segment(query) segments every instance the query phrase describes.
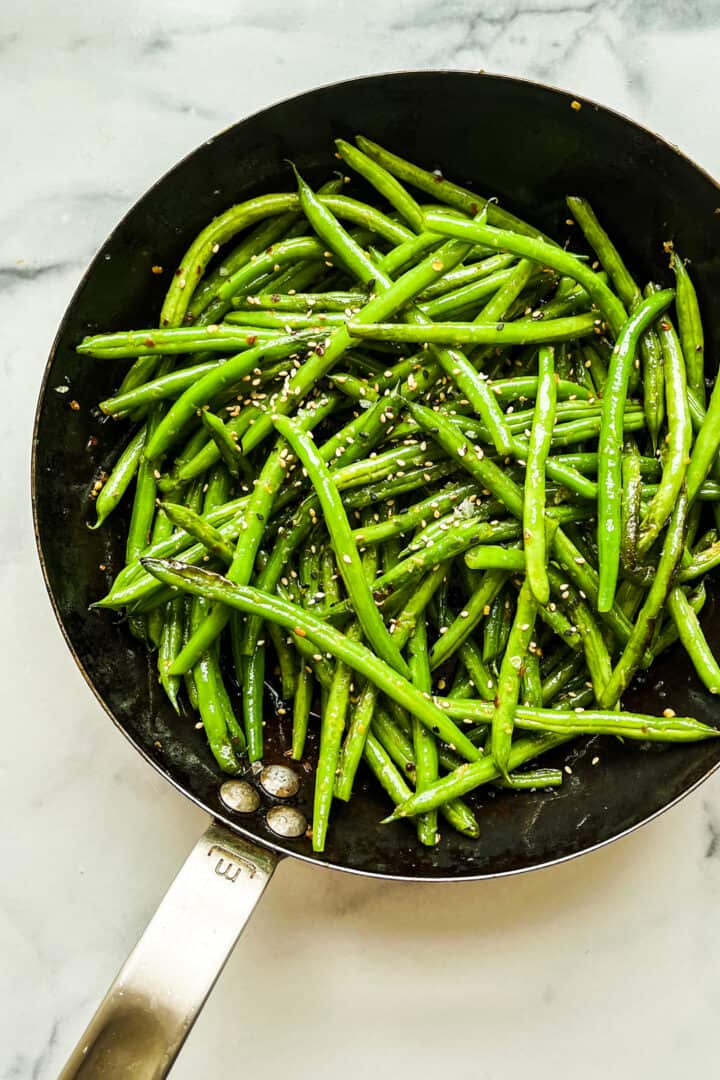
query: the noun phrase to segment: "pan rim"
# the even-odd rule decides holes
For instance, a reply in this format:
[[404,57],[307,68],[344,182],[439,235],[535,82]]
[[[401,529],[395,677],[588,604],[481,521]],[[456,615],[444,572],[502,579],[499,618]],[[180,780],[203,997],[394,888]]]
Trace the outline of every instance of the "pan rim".
[[33,420],[31,454],[31,502],[34,538],[44,584],[54,614],[67,648],[90,690],[104,711],[137,753],[182,795],[203,811],[249,842],[273,852],[281,859],[287,856],[314,866],[359,876],[402,883],[441,884],[457,884],[513,877],[560,865],[596,851],[628,836],[674,807],[708,780],[720,767],[720,760],[673,799],[628,827],[591,845],[541,862],[510,869],[454,875],[400,874],[377,870],[357,868],[326,860],[321,856],[298,852],[282,844],[257,835],[232,819],[220,809],[212,810],[197,796],[183,786],[120,722],[102,697],[76,651],[58,606],[50,580],[40,534],[37,491],[37,451],[41,414],[56,353],[75,302],[95,268],[102,251],[143,200],[202,149],[230,131],[258,118],[284,104],[349,85],[412,77],[440,78],[456,76],[518,84],[573,100],[614,117],[662,145],[697,172],[717,190],[720,200],[720,183],[702,166],[669,140],[618,110],[601,104],[583,95],[576,95],[565,89],[536,80],[480,70],[434,68],[425,70],[403,69],[332,81],[284,98],[280,98],[212,135],[184,155],[142,192],[111,230],[90,261],[72,293],[54,336],[41,381]]

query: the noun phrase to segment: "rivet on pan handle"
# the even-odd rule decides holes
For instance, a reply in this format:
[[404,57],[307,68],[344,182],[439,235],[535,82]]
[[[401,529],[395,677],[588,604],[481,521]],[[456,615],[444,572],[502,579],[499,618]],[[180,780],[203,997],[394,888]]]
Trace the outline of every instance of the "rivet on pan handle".
[[228,957],[262,895],[279,859],[272,853],[244,841],[219,824],[213,822],[195,846],[84,1033],[59,1080],[157,1080],[167,1074]]

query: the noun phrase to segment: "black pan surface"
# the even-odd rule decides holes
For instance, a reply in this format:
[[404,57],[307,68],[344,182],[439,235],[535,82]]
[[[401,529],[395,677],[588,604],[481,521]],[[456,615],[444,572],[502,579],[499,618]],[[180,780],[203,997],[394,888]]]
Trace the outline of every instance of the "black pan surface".
[[[218,800],[219,775],[203,738],[189,717],[176,717],[158,687],[154,666],[117,617],[87,610],[89,603],[104,593],[122,560],[125,519],[115,515],[96,533],[86,528],[92,479],[113,461],[128,432],[125,426],[99,419],[93,406],[119,384],[126,364],[80,358],[73,348],[86,333],[154,324],[169,276],[190,240],[210,218],[233,203],[261,193],[292,188],[285,159],[292,159],[309,179],[320,182],[337,168],[332,139],[360,132],[489,196],[558,238],[566,235],[564,196],[572,192],[587,195],[639,278],[669,281],[662,241],[672,238],[691,264],[706,319],[707,356],[715,357],[720,340],[720,192],[713,180],[666,142],[618,115],[587,101],[577,111],[569,94],[520,80],[463,72],[413,72],[364,78],[319,89],[269,108],[229,129],[195,150],[143,196],[110,236],[87,271],[64,317],[50,356],[39,399],[34,442],[33,497],[37,539],[47,586],[66,640],[93,691],[116,724],[154,767],[193,801],[249,839],[320,864],[374,875],[421,880],[476,878],[524,871],[577,855],[617,837],[661,812],[709,775],[720,762],[719,742],[672,747],[624,745],[609,739],[587,739],[547,757],[544,763],[567,763],[572,771],[558,793],[513,794],[483,790],[476,800],[483,833],[477,842],[446,832],[436,850],[421,849],[409,824],[379,825],[388,805],[365,776],[349,808],[337,806],[325,855],[312,856],[308,839],[280,840],[266,827],[263,810],[235,820]],[[652,713],[669,706],[708,722],[720,720],[718,707],[697,681],[679,649],[627,696],[628,703]],[[268,717],[268,760],[279,760],[290,739],[286,723]],[[712,594],[703,619],[710,642],[720,647],[720,611]],[[306,773],[297,802],[311,817],[312,778]],[[150,273],[154,263],[166,268],[162,277]]]

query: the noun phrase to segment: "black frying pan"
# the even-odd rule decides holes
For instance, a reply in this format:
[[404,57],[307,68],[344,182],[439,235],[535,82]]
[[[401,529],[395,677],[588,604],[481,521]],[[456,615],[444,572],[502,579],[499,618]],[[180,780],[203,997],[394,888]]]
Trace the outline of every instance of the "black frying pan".
[[[125,428],[97,417],[92,407],[118,385],[126,365],[77,357],[73,347],[86,333],[154,323],[168,279],[151,275],[150,266],[160,262],[170,273],[193,235],[221,209],[259,193],[289,189],[288,158],[311,180],[321,181],[336,168],[332,139],[362,132],[410,158],[477,188],[554,236],[566,235],[564,197],[569,192],[587,195],[639,278],[668,280],[662,243],[671,237],[691,263],[704,314],[708,357],[713,357],[720,342],[720,205],[720,191],[711,178],[666,142],[620,116],[589,102],[574,110],[568,94],[521,80],[459,72],[421,72],[370,77],[323,88],[274,106],[208,141],[168,173],[137,203],[108,239],[85,275],[61,324],[46,370],[37,410],[33,466],[33,498],[38,546],[49,593],[67,641],[85,677],[111,718],[156,769],[227,829],[214,833],[181,873],[197,888],[224,889],[223,902],[244,882],[258,894],[239,914],[236,899],[229,905],[227,949],[237,936],[278,856],[288,854],[327,866],[381,877],[444,881],[511,874],[564,860],[617,838],[670,806],[709,775],[720,761],[720,746],[715,741],[684,746],[627,747],[612,740],[586,739],[543,763],[571,762],[572,770],[559,793],[479,795],[482,836],[478,842],[447,832],[437,849],[421,848],[406,823],[379,826],[387,806],[372,783],[362,782],[349,807],[335,810],[326,853],[315,857],[306,838],[280,839],[265,822],[269,799],[251,817],[231,813],[219,798],[220,776],[202,735],[186,717],[177,718],[158,688],[153,666],[117,617],[88,610],[122,562],[126,522],[119,512],[97,533],[86,529],[91,479],[114,459]],[[151,1062],[140,1075],[164,1076],[224,958],[224,952],[181,1008],[167,1005],[159,979],[149,1008],[145,938],[125,978],[120,1014],[117,987],[107,1000],[66,1075],[124,1075],[117,1053],[121,1031]],[[717,721],[717,706],[701,689],[679,649],[628,695],[627,702],[648,712],[662,711],[669,691],[675,711]],[[281,761],[289,734],[276,722],[267,728],[268,761]],[[720,617],[712,595],[703,621],[710,640],[720,642]],[[304,779],[295,803],[309,815],[312,795],[310,779]],[[214,876],[197,882],[197,867],[212,867]],[[165,956],[156,916],[157,960]]]

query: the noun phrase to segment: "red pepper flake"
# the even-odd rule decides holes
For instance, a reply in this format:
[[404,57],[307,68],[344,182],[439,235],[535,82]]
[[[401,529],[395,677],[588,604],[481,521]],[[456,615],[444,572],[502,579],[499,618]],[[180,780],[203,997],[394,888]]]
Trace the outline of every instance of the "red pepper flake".
[[79,411],[81,407],[77,400],[74,399],[69,402],[69,407],[74,411]]
[[153,339],[150,337],[146,337],[148,338],[145,338],[143,343],[146,347],[153,348],[155,347],[155,343]]
[[151,268],[151,272],[155,275],[159,275],[163,273],[163,267],[155,263]]
[[257,335],[248,335],[246,338],[246,343],[251,346],[255,344],[257,341]]
[[306,631],[299,627],[295,627],[293,630],[293,633],[300,637],[304,638],[307,636]]

